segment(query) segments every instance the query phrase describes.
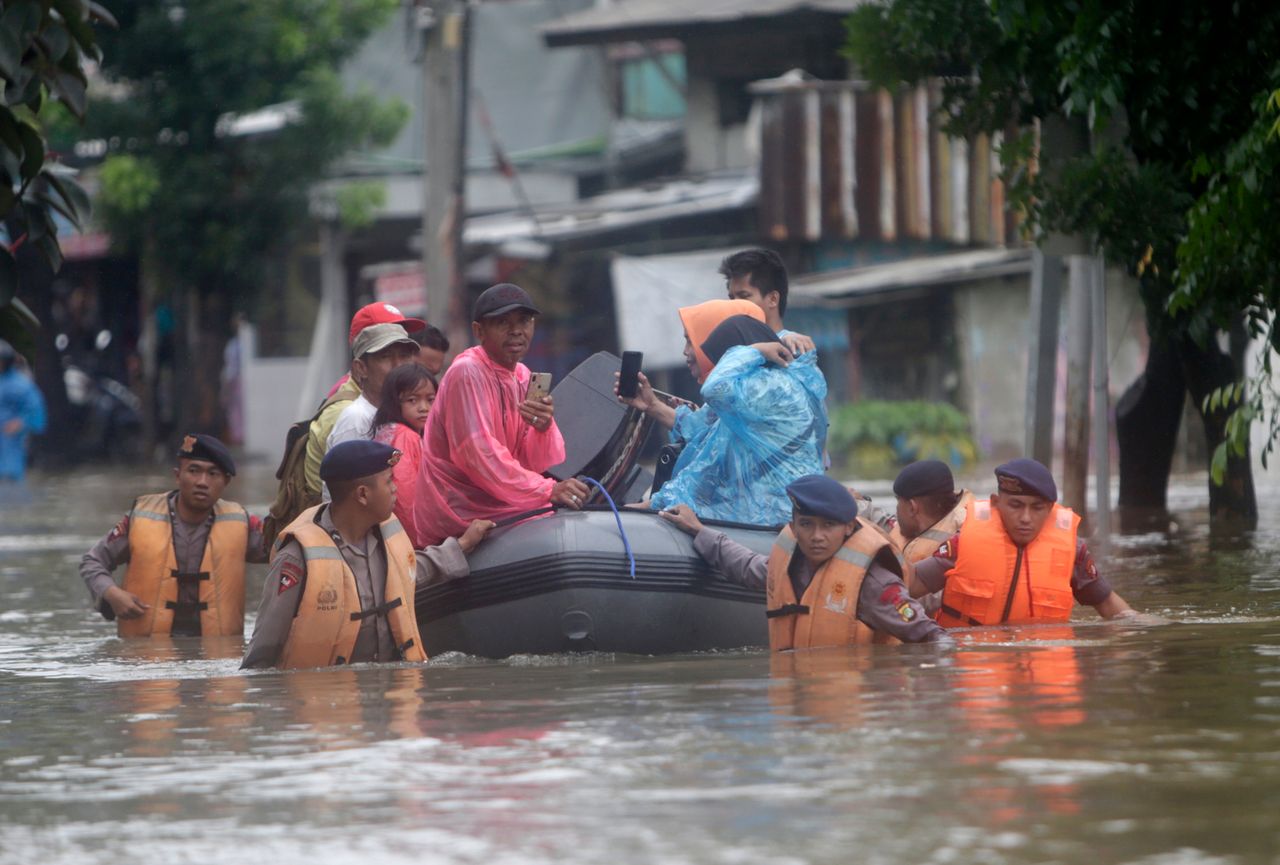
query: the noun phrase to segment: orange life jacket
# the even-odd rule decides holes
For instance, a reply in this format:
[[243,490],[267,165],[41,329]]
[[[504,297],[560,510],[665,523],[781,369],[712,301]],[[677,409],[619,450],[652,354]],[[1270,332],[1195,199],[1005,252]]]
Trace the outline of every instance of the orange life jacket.
[[248,518],[244,508],[235,503],[219,500],[214,505],[214,521],[209,533],[199,571],[193,574],[179,572],[173,547],[173,533],[167,492],[138,497],[130,513],[128,539],[130,556],[123,583],[124,588],[151,606],[140,618],[116,620],[121,637],[146,637],[170,634],[179,595],[179,582],[199,581],[198,605],[202,636],[242,635],[245,598],[245,555],[248,543]]
[[329,533],[314,521],[322,504],[303,511],[278,537],[276,549],[291,539],[296,539],[302,548],[306,569],[303,593],[277,666],[285,669],[318,667],[346,663],[351,657],[363,620],[372,615],[385,616],[402,660],[426,661],[414,610],[415,586],[415,552],[401,524],[393,517],[380,525],[388,565],[383,604],[372,610],[363,610],[354,575]]
[[1014,623],[1058,623],[1068,621],[1074,604],[1071,582],[1077,547],[1077,531],[1080,518],[1068,508],[1055,504],[1039,535],[1027,547],[1019,548],[1005,531],[998,511],[987,500],[971,502],[961,532],[956,566],[948,571],[937,621],[945,628]]
[[908,561],[914,564],[931,557],[943,543],[949,540],[958,532],[965,521],[968,504],[974,500],[972,492],[965,490],[961,494],[956,506],[946,515],[915,537],[910,539],[906,539],[896,523],[890,533],[890,538],[894,545]]
[[[946,515],[914,538],[908,539],[904,536],[896,522],[890,533],[890,539],[906,560],[913,565],[932,556],[942,544],[949,540],[959,531],[965,520],[968,504],[974,500],[972,492],[964,490],[954,508]],[[912,597],[919,597],[928,593],[928,589],[913,578],[906,583]]]
[[766,610],[771,649],[775,651],[800,648],[900,642],[895,638],[875,631],[857,619],[857,609],[862,582],[871,563],[882,550],[890,549],[906,573],[910,567],[893,548],[886,533],[870,522],[857,518],[858,528],[832,558],[821,566],[798,601],[787,569],[798,547],[790,526],[784,527],[776,539],[768,561]]

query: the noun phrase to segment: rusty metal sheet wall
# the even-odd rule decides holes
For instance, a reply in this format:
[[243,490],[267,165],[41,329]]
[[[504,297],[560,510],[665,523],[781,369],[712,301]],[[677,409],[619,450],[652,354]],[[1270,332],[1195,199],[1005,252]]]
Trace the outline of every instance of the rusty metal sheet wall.
[[1004,245],[1018,241],[1018,219],[1007,208],[998,155],[1001,137],[981,135],[966,141],[944,135],[937,114],[941,94],[937,84],[931,83],[893,93],[856,82],[813,81],[760,95],[760,215],[762,232],[775,242],[862,238],[876,240],[940,240],[958,244]]

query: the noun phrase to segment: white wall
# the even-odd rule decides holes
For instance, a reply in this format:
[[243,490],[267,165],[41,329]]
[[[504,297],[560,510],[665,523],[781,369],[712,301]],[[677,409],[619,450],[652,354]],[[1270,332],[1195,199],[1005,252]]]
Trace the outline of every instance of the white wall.
[[308,361],[306,357],[284,358],[256,358],[256,338],[252,324],[243,324],[240,331],[242,351],[242,391],[244,403],[245,432],[244,449],[247,456],[263,458],[275,465],[282,456],[287,428],[300,418],[295,416],[298,403],[298,392],[306,375]]

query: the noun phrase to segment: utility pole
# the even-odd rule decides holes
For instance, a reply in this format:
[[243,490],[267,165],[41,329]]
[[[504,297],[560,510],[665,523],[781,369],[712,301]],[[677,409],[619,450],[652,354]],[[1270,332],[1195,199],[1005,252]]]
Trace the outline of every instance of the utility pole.
[[465,193],[466,136],[468,115],[470,16],[467,0],[419,0],[418,23],[424,35],[423,79],[426,164],[424,168],[424,202],[422,222],[422,248],[429,320],[445,332],[453,345],[460,348],[470,343],[462,294],[464,290],[463,228],[466,214]]
[[1091,281],[1091,326],[1093,346],[1093,423],[1096,499],[1093,539],[1099,554],[1104,554],[1109,543],[1110,517],[1110,463],[1109,370],[1109,343],[1107,337],[1106,283],[1105,260],[1099,252],[1089,260],[1093,274]]
[[1087,516],[1087,487],[1090,425],[1089,402],[1091,339],[1090,300],[1094,269],[1092,257],[1074,255],[1069,257],[1069,273],[1067,353],[1066,431],[1064,452],[1063,503],[1083,518]]
[[1058,340],[1063,262],[1060,255],[1047,254],[1039,246],[1032,250],[1032,269],[1030,302],[1029,365],[1027,383],[1027,406],[1025,436],[1025,454],[1051,468],[1053,463],[1053,427],[1056,384]]

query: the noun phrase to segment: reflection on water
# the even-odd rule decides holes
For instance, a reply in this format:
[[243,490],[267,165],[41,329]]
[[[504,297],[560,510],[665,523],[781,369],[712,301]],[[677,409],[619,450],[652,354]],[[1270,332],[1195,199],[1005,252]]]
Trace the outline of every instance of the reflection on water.
[[[1219,537],[1205,529],[1195,483],[1172,497],[1184,503],[1171,530],[1118,537],[1104,566],[1133,605],[1163,614],[1174,623],[1145,630],[1102,623],[1085,613],[1075,625],[971,630],[949,656],[916,645],[785,654],[749,651],[664,658],[565,656],[487,661],[448,655],[429,664],[241,675],[239,638],[126,642],[90,610],[75,569],[80,555],[127,505],[118,492],[164,481],[103,475],[53,481],[34,489],[30,505],[2,511],[0,550],[0,863],[214,862],[683,863],[1277,863],[1280,858],[1280,533],[1280,495],[1264,495],[1262,531]],[[266,501],[266,477],[236,478],[241,501]]]

